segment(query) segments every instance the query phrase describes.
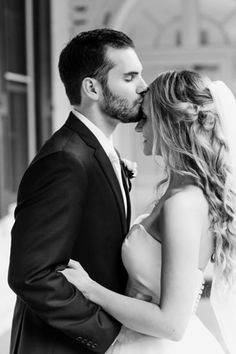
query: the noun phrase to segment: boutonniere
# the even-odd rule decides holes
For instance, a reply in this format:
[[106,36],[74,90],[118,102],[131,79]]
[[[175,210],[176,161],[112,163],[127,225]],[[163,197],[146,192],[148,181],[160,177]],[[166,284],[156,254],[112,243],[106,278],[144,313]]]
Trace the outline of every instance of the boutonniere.
[[123,166],[124,172],[126,176],[129,180],[137,177],[137,163],[129,160],[127,159],[122,159],[121,162]]

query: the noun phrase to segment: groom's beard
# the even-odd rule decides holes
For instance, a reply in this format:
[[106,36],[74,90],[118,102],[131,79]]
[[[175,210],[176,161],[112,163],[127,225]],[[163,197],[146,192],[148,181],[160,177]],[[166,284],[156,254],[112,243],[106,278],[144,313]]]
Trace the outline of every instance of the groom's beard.
[[141,118],[141,103],[142,99],[141,98],[136,100],[133,104],[130,104],[127,99],[114,94],[111,91],[108,87],[106,83],[103,83],[103,100],[101,103],[101,108],[102,112],[114,119],[118,120],[124,123],[138,122]]

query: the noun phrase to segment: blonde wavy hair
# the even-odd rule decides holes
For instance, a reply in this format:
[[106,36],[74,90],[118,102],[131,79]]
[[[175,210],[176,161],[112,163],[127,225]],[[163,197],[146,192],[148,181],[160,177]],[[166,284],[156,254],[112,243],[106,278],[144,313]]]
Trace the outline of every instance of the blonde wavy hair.
[[[151,115],[154,134],[153,154],[160,152],[169,173],[173,171],[178,174],[191,176],[203,191],[209,205],[210,229],[214,238],[215,249],[212,259],[221,270],[227,282],[231,283],[235,266],[236,235],[235,222],[235,193],[232,188],[232,176],[228,156],[228,146],[222,130],[222,126],[213,101],[210,91],[207,86],[210,81],[195,72],[185,70],[180,72],[170,71],[160,74],[150,86],[149,91]],[[163,179],[158,186],[160,187],[167,179]]]

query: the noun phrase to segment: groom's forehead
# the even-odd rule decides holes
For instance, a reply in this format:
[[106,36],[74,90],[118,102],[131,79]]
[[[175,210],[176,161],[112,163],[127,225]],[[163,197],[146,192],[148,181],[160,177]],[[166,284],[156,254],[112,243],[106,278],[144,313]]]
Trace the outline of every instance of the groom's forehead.
[[142,71],[142,65],[134,49],[130,47],[124,48],[116,48],[108,47],[106,54],[107,59],[113,64],[113,68],[114,68],[121,71],[125,73],[133,72],[137,72],[138,73]]

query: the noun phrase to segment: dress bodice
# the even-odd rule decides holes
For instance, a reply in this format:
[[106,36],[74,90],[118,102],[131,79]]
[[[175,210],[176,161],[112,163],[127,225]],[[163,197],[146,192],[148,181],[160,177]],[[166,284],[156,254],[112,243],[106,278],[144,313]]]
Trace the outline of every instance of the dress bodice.
[[[161,293],[161,275],[162,253],[162,244],[146,231],[146,230],[142,224],[138,223],[133,225],[124,242],[122,248],[122,257],[124,265],[129,275],[129,280],[127,288],[127,295],[134,297],[139,293],[151,296],[154,303],[159,304]],[[203,272],[197,268],[194,275],[196,278],[196,301],[194,305],[193,311],[195,311],[201,295],[203,286]]]
[[[193,305],[192,314],[185,332],[183,339],[177,342],[164,338],[160,338],[146,335],[123,326],[116,340],[106,353],[107,354],[169,354],[173,353],[178,354],[200,354],[198,353],[206,354],[210,352],[216,354],[224,354],[219,344],[194,313],[200,299],[203,280],[203,272],[197,268],[193,275],[196,286],[196,299]],[[159,304],[161,295],[161,276],[162,254],[162,243],[158,241],[147,232],[142,224],[135,223],[132,227],[124,241],[122,248],[122,259],[129,275],[127,294],[132,297],[136,297],[137,293],[151,296],[154,303]]]

